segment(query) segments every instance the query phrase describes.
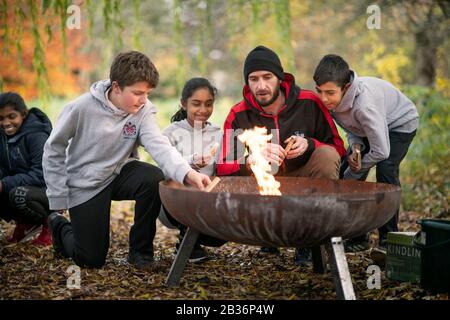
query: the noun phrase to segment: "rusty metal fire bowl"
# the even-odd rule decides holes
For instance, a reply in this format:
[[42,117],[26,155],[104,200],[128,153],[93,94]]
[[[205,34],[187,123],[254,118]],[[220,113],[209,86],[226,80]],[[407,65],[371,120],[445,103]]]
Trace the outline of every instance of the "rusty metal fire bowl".
[[256,180],[252,177],[221,177],[220,183],[209,193],[169,180],[160,183],[160,193],[163,204],[173,217],[185,225],[205,234],[226,240],[250,245],[280,247],[306,247],[319,245],[331,237],[341,237],[345,239],[362,235],[381,226],[389,220],[399,208],[401,192],[400,187],[386,184],[356,181],[285,177],[276,177],[281,184],[282,196],[259,195]]

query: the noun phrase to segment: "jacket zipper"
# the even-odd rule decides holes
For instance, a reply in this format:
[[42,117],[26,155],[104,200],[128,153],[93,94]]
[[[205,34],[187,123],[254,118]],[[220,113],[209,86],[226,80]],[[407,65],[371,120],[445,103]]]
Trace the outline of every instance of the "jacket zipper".
[[[281,145],[280,139],[280,135],[278,121],[278,113],[274,118],[275,125],[277,130],[276,133],[277,131],[278,144]],[[286,170],[285,165],[284,159],[282,163],[281,162],[281,167],[282,171],[285,171]]]
[[6,139],[3,134],[2,136],[2,141],[4,144],[6,152],[6,156],[8,164],[9,170],[11,171],[12,169],[9,156],[9,151]]
[[280,144],[280,135],[279,130],[278,119],[278,115],[277,115],[273,117],[275,123],[277,136],[278,144]]

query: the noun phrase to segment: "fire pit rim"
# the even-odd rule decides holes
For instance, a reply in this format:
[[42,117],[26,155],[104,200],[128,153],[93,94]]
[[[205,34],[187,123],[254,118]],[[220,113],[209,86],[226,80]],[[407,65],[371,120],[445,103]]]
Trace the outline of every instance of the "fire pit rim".
[[[179,182],[171,179],[167,179],[160,182],[160,184],[167,188],[170,188],[176,190],[180,190],[190,192],[201,192],[213,194],[222,194],[245,195],[258,195],[262,197],[278,198],[283,197],[296,197],[300,196],[317,197],[323,197],[324,194],[332,196],[337,196],[337,200],[341,197],[352,197],[362,195],[358,192],[332,192],[332,191],[324,193],[308,193],[295,195],[291,194],[273,195],[263,195],[255,193],[243,192],[217,191],[216,188],[208,192],[204,191],[188,185],[179,183]],[[401,191],[401,187],[390,184],[378,182],[374,182],[353,180],[332,180],[320,178],[306,178],[307,179],[317,180],[338,181],[344,181],[348,182],[352,181],[356,181],[367,184],[384,185],[386,189],[377,189],[371,192],[371,195],[376,195],[383,194],[387,191],[396,192]],[[251,177],[251,176],[227,176],[223,178],[242,178]],[[296,177],[282,177],[285,178],[290,178],[295,179]],[[297,177],[304,180],[304,177]],[[173,186],[175,183],[175,187]]]

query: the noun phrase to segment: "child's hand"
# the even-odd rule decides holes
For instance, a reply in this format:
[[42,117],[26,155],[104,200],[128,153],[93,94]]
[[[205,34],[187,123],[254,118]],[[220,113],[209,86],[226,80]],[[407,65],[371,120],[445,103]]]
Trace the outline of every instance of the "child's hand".
[[349,155],[348,159],[349,165],[351,170],[356,173],[360,171],[361,169],[361,151],[360,153],[361,146],[358,144],[354,144],[352,147],[352,154]]
[[193,160],[194,164],[198,167],[200,168],[204,167],[210,163],[212,159],[212,156],[210,155],[194,155]]
[[361,168],[358,164],[356,159],[356,155],[357,154],[353,153],[349,156],[348,160],[350,168],[354,173],[358,173],[361,169]]
[[304,137],[300,136],[292,136],[284,141],[287,143],[292,139],[296,139],[295,140],[290,149],[287,153],[286,156],[287,159],[291,159],[296,158],[300,156],[307,150],[308,146],[308,142]]
[[204,190],[204,186],[205,187],[212,182],[211,181],[210,178],[206,175],[200,173],[192,169],[185,175],[184,182],[201,190]]
[[219,145],[218,143],[214,143],[214,144],[211,149],[210,152],[211,157],[215,157],[217,150],[217,149]]

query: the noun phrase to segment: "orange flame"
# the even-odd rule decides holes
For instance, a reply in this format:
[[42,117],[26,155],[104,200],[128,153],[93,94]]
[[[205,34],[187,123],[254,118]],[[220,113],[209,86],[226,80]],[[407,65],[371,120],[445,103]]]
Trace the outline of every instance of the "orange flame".
[[280,189],[280,184],[271,173],[271,167],[269,163],[264,157],[263,152],[267,144],[272,138],[272,134],[267,134],[267,129],[264,127],[259,127],[255,126],[254,129],[244,130],[244,132],[238,136],[239,140],[250,148],[255,163],[250,165],[251,169],[255,175],[259,188],[260,195],[281,195]]

